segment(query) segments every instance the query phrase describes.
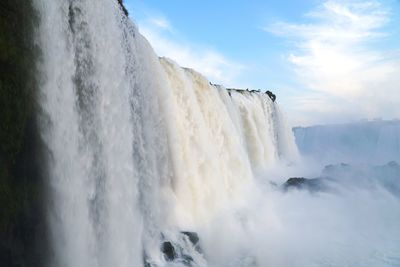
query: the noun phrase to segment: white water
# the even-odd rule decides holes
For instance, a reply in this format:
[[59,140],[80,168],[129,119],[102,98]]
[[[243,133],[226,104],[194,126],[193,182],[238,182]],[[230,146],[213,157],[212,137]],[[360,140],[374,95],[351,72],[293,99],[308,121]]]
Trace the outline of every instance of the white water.
[[[115,0],[34,0],[41,17],[37,41],[42,53],[39,68],[41,75],[40,97],[39,101],[42,136],[49,153],[49,218],[52,240],[49,266],[78,267],[143,266],[143,257],[154,266],[184,266],[180,261],[167,262],[160,250],[161,243],[167,239],[180,247],[180,254],[192,257],[191,266],[237,267],[294,266],[398,266],[400,262],[400,197],[373,181],[379,170],[362,180],[357,169],[346,177],[351,183],[341,181],[334,185],[333,192],[310,193],[296,190],[284,194],[268,182],[282,183],[290,176],[321,174],[303,166],[286,167],[298,161],[298,153],[291,133],[278,106],[264,94],[235,91],[212,85],[201,75],[192,70],[181,68],[168,59],[159,59],[133,24],[123,16]],[[203,254],[196,250],[179,231],[196,231],[199,235]],[[385,184],[399,183],[383,173]]]
[[51,202],[49,214],[54,252],[50,266],[86,267],[91,266],[143,266],[143,253],[155,265],[167,264],[159,249],[161,240],[165,238],[178,243],[187,250],[197,265],[205,265],[205,259],[176,233],[183,230],[197,231],[210,224],[227,210],[244,206],[247,193],[255,184],[254,174],[279,162],[289,163],[297,160],[297,151],[290,131],[286,126],[278,107],[265,94],[230,91],[231,97],[225,88],[212,85],[201,75],[191,70],[181,68],[169,60],[158,58],[132,22],[123,16],[116,1],[106,0],[34,0],[41,19],[38,34],[38,42],[42,52],[39,69],[42,74],[40,96],[42,135],[49,153],[49,191]]

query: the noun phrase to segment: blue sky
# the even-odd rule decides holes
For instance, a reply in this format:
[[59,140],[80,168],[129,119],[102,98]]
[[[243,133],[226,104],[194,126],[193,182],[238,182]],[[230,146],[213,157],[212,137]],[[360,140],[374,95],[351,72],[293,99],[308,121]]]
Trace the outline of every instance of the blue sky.
[[301,1],[244,1],[234,0],[228,1],[126,0],[126,5],[132,18],[137,24],[141,32],[150,42],[158,55],[168,57],[176,61],[182,66],[196,69],[212,81],[229,87],[270,89],[278,95],[278,101],[287,114],[291,125],[304,125],[356,121],[363,119],[381,118],[386,119],[400,118],[400,1],[396,0],[346,0],[319,1],[315,0]]

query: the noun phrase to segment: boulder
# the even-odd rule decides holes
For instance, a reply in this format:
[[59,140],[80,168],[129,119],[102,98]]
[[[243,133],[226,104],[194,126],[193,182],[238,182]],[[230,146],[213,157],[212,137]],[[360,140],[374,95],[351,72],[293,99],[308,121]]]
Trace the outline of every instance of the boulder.
[[166,261],[172,261],[176,259],[177,258],[177,254],[176,253],[175,248],[171,242],[170,241],[166,241],[162,243],[161,250],[163,253]]

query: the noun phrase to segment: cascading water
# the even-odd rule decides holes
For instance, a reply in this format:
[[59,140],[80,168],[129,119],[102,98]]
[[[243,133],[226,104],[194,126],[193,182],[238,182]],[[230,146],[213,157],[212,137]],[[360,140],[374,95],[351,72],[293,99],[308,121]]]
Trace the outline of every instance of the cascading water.
[[[285,131],[278,120],[279,114],[276,110],[276,106],[265,94],[231,90],[229,94],[225,88],[219,86],[211,85],[204,77],[190,69],[183,69],[167,59],[161,59],[161,63],[166,71],[168,84],[167,89],[172,94],[170,102],[170,137],[171,155],[174,165],[174,178],[172,182],[172,187],[178,201],[177,205],[179,214],[178,218],[185,218],[182,227],[190,227],[207,219],[213,212],[226,206],[227,202],[237,200],[243,193],[243,188],[253,180],[253,171],[268,164],[272,164],[281,157],[294,160],[296,156],[296,150],[293,140],[288,140],[293,146],[293,154],[287,153],[284,147],[279,145],[278,132]],[[191,209],[190,215],[186,212]]]
[[376,121],[362,121],[353,123],[345,124],[322,125],[310,127],[300,127],[294,128],[294,133],[296,137],[296,142],[303,155],[316,159],[324,164],[328,164],[344,162],[351,163],[356,163],[384,164],[390,161],[397,161],[400,157],[400,120],[386,121],[374,120]]
[[280,160],[294,161],[297,157],[297,151],[290,133],[276,104],[267,96],[261,93],[239,92],[211,84],[198,73],[178,66],[168,59],[159,59],[131,21],[121,11],[116,1],[106,0],[56,0],[52,1],[34,0],[41,19],[37,41],[41,47],[42,57],[39,67],[42,76],[40,88],[41,132],[49,153],[50,196],[52,201],[49,213],[54,252],[51,266],[142,266],[144,257],[149,263],[159,266],[165,264],[166,260],[160,250],[160,243],[167,239],[174,241],[189,255],[193,266],[206,264],[203,257],[178,231],[195,231],[215,218],[218,213],[230,206],[240,206],[246,190],[254,181],[253,173]]

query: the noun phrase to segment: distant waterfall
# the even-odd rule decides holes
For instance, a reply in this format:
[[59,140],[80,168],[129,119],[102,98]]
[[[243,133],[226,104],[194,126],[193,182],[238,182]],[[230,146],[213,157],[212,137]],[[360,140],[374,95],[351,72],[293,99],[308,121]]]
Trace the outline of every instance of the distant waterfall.
[[228,203],[239,203],[245,187],[253,182],[253,171],[281,160],[296,161],[297,152],[292,136],[277,105],[262,93],[228,91],[223,87],[211,85],[203,76],[189,69],[183,69],[168,59],[159,59],[131,21],[124,16],[116,1],[106,0],[34,0],[41,17],[37,40],[42,53],[39,69],[42,75],[40,88],[41,132],[49,153],[51,203],[49,218],[55,255],[50,266],[86,267],[105,266],[142,266],[144,254],[160,266],[165,262],[159,250],[160,240],[176,230],[190,230],[207,221]]
[[322,125],[309,127],[300,127],[294,128],[295,139],[300,151],[303,155],[323,164],[341,163],[343,162],[353,164],[367,163],[372,164],[385,164],[390,161],[399,161],[400,157],[400,121],[396,120],[390,121],[368,121],[343,124]]

